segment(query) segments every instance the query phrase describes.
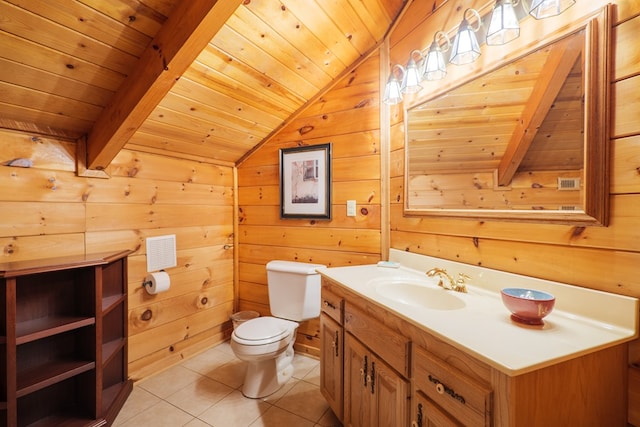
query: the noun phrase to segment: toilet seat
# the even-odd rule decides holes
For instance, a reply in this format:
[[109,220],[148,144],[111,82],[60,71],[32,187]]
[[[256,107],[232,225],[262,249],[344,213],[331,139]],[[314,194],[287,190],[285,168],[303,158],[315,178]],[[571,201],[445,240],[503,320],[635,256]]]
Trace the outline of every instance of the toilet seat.
[[233,333],[234,339],[238,344],[253,346],[258,346],[266,344],[273,343],[286,339],[298,325],[297,323],[283,319],[268,316],[252,319],[243,323],[236,328]]

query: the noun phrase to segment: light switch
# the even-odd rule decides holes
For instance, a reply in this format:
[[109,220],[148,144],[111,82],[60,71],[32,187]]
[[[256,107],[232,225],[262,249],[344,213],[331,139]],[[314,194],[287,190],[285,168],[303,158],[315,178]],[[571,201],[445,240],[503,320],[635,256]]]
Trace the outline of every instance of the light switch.
[[356,216],[356,200],[347,200],[347,216],[354,217]]

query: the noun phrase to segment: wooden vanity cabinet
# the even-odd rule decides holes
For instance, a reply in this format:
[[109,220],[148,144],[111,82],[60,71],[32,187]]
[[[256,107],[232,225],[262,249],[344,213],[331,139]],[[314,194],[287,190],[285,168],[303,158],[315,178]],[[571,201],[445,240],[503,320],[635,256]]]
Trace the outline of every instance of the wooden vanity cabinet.
[[[322,277],[322,295],[345,305],[343,310],[323,311],[324,324],[334,326],[321,329],[324,345],[330,347],[336,335],[344,334],[344,366],[328,357],[335,357],[335,351],[321,352],[321,367],[324,380],[323,395],[328,396],[328,377],[335,384],[344,383],[342,414],[336,409],[341,407],[339,391],[332,391],[331,406],[345,426],[410,426],[414,427],[467,426],[525,427],[568,426],[626,426],[628,344],[621,343],[513,376],[506,374],[421,328],[375,302],[363,297],[329,278]],[[374,396],[370,392],[371,378],[374,383]]]
[[126,329],[127,297],[127,251],[119,253],[60,258],[0,264],[0,298],[5,310],[0,319],[0,360],[0,426],[95,426],[110,425],[132,389],[127,373],[127,333]]

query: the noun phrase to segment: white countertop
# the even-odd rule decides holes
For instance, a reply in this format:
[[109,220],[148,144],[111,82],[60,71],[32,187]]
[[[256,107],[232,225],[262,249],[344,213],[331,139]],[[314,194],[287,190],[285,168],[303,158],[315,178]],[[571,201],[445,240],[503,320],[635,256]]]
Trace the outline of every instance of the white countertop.
[[[401,260],[401,268],[388,268],[372,265],[326,268],[317,270],[323,275],[350,290],[382,306],[429,333],[511,376],[522,374],[634,339],[638,333],[638,299],[468,265],[421,256],[418,261],[413,254],[404,262],[414,267],[417,262],[426,267],[420,270],[407,267]],[[417,281],[443,292],[451,293],[466,303],[463,308],[451,310],[432,309],[405,304],[382,296],[373,284],[385,278]],[[502,287],[526,287],[550,292],[556,296],[556,307],[544,320],[544,325],[531,327],[510,320],[510,313],[502,303],[499,291]],[[459,271],[472,277],[467,286],[468,294],[438,289],[437,281],[424,275],[427,270],[436,266],[446,269],[454,279]]]

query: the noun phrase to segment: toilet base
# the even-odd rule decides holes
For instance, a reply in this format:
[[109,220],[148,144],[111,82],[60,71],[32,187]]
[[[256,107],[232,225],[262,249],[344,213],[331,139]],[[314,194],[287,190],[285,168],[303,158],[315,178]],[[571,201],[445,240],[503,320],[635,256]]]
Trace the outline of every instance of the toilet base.
[[245,397],[252,398],[260,398],[268,396],[279,390],[292,376],[294,368],[292,364],[294,355],[293,344],[293,340],[284,352],[274,359],[247,362],[248,364],[243,387],[242,392]]

